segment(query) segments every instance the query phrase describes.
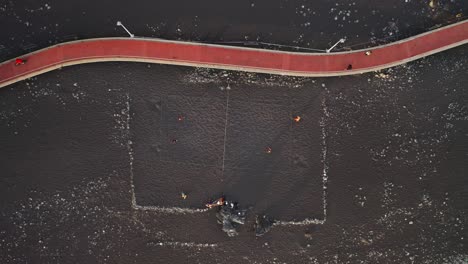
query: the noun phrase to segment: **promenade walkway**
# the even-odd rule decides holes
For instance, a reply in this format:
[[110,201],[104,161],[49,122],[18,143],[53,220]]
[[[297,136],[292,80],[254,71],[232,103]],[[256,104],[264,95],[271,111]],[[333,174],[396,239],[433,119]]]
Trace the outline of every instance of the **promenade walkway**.
[[[363,50],[344,52],[320,53],[310,53],[290,52],[227,46],[187,42],[140,38],[105,38],[74,41],[55,45],[20,57],[28,61],[23,65],[15,66],[14,59],[0,63],[0,88],[5,86],[58,68],[72,65],[85,63],[111,61],[127,61],[168,64],[264,73],[297,76],[324,77],[357,74],[374,71],[398,65],[451,48],[468,43],[468,20],[460,22],[393,43]],[[365,55],[368,50],[371,55]]]

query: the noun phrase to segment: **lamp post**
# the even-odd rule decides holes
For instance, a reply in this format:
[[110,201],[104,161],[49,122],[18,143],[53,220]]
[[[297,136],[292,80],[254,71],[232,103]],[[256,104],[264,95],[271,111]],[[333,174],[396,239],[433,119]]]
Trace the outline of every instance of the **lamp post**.
[[344,37],[343,39],[342,37],[341,39],[328,49],[324,50],[327,52],[325,53],[330,53],[330,51],[334,48],[340,43],[344,43],[345,41]]
[[122,21],[117,21],[116,25],[119,26],[120,26],[128,33],[131,38],[133,38],[136,36],[130,32],[121,22]]

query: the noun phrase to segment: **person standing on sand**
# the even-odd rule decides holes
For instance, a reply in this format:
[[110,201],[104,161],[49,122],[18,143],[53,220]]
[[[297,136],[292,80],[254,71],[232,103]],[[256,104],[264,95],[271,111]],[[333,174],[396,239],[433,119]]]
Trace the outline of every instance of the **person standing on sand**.
[[300,122],[302,118],[301,117],[297,115],[298,116],[294,116],[293,118],[294,122],[299,123]]

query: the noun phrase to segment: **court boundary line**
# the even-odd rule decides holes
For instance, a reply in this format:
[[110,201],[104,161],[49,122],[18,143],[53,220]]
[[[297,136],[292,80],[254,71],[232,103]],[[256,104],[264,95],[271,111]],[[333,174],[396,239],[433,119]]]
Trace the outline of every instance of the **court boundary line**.
[[[322,219],[316,218],[308,218],[298,221],[276,221],[273,226],[301,226],[313,224],[322,225],[326,222],[327,217],[328,195],[327,191],[328,187],[328,173],[327,154],[328,150],[326,142],[327,133],[326,132],[326,119],[329,115],[325,97],[322,97],[321,104],[321,118],[319,123],[321,128],[322,140],[322,163],[323,167],[322,172],[322,203],[323,217]],[[208,208],[199,209],[199,208],[170,207],[158,206],[138,205],[136,199],[136,195],[134,181],[133,163],[134,159],[132,146],[133,142],[129,137],[127,140],[127,150],[129,155],[131,198],[131,206],[133,210],[148,211],[153,211],[166,214],[178,215],[185,214],[194,214],[208,212]],[[127,123],[126,127],[128,131],[127,135],[131,136],[130,129],[131,117],[130,98],[127,92],[127,100],[126,104],[127,108]]]

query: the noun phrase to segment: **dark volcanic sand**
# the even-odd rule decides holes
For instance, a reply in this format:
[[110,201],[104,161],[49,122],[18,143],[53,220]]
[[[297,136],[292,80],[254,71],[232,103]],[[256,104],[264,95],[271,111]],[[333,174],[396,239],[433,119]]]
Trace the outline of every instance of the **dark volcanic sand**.
[[[133,63],[104,63],[75,66],[46,74],[0,89],[0,263],[468,263],[468,183],[467,173],[468,133],[468,96],[466,88],[468,66],[467,45],[383,72],[337,78],[304,79]],[[126,36],[122,29],[115,27],[115,20],[121,20],[137,35],[189,40],[218,41],[252,40],[324,48],[343,36],[348,37],[347,46],[384,37],[398,38],[424,30],[468,10],[467,1],[437,1],[433,11],[426,1],[320,1],[164,2],[164,4],[115,1],[83,1],[72,3],[65,1],[5,1],[0,4],[0,23],[2,30],[0,57],[5,59],[58,42],[75,38]],[[214,212],[178,215],[132,209],[131,175],[133,171],[137,205],[200,207],[206,199],[224,193],[252,207],[254,212],[266,212],[282,220],[313,218],[323,219],[322,200],[323,162],[322,127],[326,133],[327,211],[325,224],[274,228],[262,238],[254,238],[251,213],[238,237],[228,238],[216,223]],[[290,119],[295,113],[303,116],[305,121],[296,126]],[[183,202],[178,196],[181,189],[189,191],[189,199]],[[274,151],[269,156],[263,153],[264,145],[271,145]],[[180,111],[187,117],[183,123],[176,121]],[[168,144],[176,136],[178,144]]]
[[[466,80],[468,47],[462,47],[380,73],[338,78],[316,79],[289,78],[178,67],[129,63],[103,63],[70,67],[1,89],[0,133],[2,154],[0,240],[2,263],[194,263],[453,263],[467,259],[467,186],[468,118]],[[253,160],[248,160],[233,140],[244,135],[246,149],[257,143],[250,127],[240,127],[241,123],[249,124],[261,120],[260,126],[275,127],[258,141],[284,136],[297,137],[312,144],[319,144],[313,131],[325,108],[325,118],[328,174],[327,219],[324,225],[276,227],[264,237],[256,239],[251,229],[252,215],[238,237],[228,238],[216,223],[214,212],[179,215],[131,209],[129,145],[133,150],[137,203],[146,205],[170,203],[180,185],[197,190],[200,181],[211,186],[199,198],[209,197],[211,191],[225,191],[253,203],[268,197],[276,202],[273,207],[253,205],[280,215],[292,201],[291,197],[302,197],[305,181],[322,176],[313,171],[315,148],[304,154],[308,159],[303,169],[306,179],[294,174],[295,169],[286,158],[295,156],[294,143],[278,140],[271,157],[249,152]],[[225,92],[219,88],[229,85],[232,111],[227,134],[227,155],[224,179],[219,168],[221,153],[218,118],[223,120]],[[304,131],[295,136],[289,118],[291,112],[305,111],[303,126],[312,121],[311,134]],[[316,207],[306,204],[306,208],[284,213],[284,218],[320,213]],[[165,143],[171,131],[184,139],[197,139],[191,146],[180,141],[174,146]],[[249,189],[249,177],[262,177],[260,187],[265,196],[257,195]],[[181,108],[189,113],[183,127],[175,129],[179,124],[172,119]],[[298,188],[299,192],[267,192],[283,185]],[[277,117],[269,120],[263,109],[277,113]],[[211,144],[200,136],[203,132],[215,141]],[[312,197],[322,197],[312,185]],[[195,198],[189,197],[189,206],[198,204]],[[289,151],[273,156],[283,147]],[[267,177],[270,165],[275,176]],[[255,117],[241,110],[258,112]],[[159,177],[166,177],[167,181],[158,181]],[[207,151],[217,152],[212,157]],[[211,119],[203,119],[201,113]]]

